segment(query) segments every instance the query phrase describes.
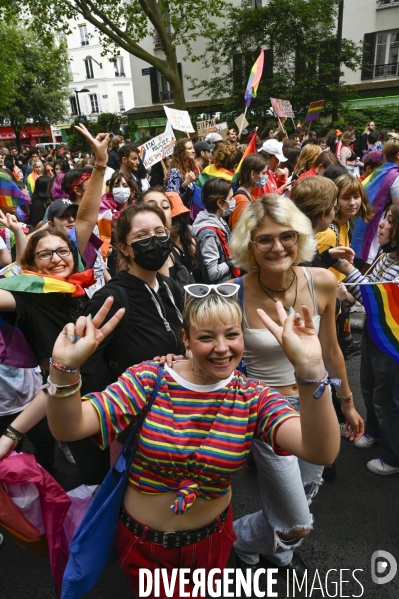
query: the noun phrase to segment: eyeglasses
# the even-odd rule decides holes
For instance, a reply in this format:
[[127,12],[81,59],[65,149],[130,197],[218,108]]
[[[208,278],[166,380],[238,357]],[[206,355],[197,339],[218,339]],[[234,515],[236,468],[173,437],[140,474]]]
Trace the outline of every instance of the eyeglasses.
[[60,258],[64,258],[68,257],[71,253],[71,251],[69,247],[61,247],[54,250],[43,250],[35,253],[34,255],[38,257],[40,260],[45,261],[49,261],[53,258],[53,254],[56,253]]
[[152,235],[132,240],[132,243],[138,242],[140,246],[146,247],[146,246],[150,244],[153,237],[156,237],[162,244],[162,242],[166,242],[168,241],[170,236],[170,232],[166,229],[157,232],[153,235]]
[[293,247],[298,241],[299,233],[293,230],[283,232],[280,236],[275,237],[268,235],[264,235],[257,237],[253,242],[251,239],[251,243],[255,244],[258,250],[263,252],[267,252],[272,250],[276,239],[278,239],[280,243],[283,247],[288,248]]
[[228,283],[224,283],[215,285],[211,284],[210,285],[204,284],[192,284],[184,286],[184,290],[193,297],[200,298],[208,296],[212,291],[223,297],[232,297],[237,294],[240,287],[238,284]]

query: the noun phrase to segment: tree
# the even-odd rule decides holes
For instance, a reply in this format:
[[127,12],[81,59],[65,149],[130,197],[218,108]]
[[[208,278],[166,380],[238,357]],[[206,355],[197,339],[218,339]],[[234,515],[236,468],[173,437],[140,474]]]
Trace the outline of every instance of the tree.
[[[8,68],[6,93],[0,92],[0,122],[5,120],[9,121],[15,132],[17,145],[20,149],[20,134],[27,121],[31,120],[35,124],[42,126],[58,122],[65,116],[69,81],[66,45],[64,41],[56,44],[54,38],[48,39],[46,45],[31,32],[14,23],[9,25],[2,23],[0,29],[0,42],[3,49],[3,57]],[[3,80],[1,88],[5,86]]]
[[270,105],[269,97],[290,99],[296,113],[304,115],[310,102],[322,99],[326,101],[324,112],[328,112],[337,101],[342,102],[350,95],[349,87],[337,83],[337,64],[355,70],[361,63],[361,46],[346,39],[342,39],[339,60],[337,56],[336,17],[339,0],[269,0],[266,6],[259,8],[252,8],[247,4],[237,7],[231,7],[228,11],[228,21],[224,29],[213,33],[211,41],[207,45],[206,53],[197,59],[203,61],[204,67],[212,68],[215,76],[201,81],[191,79],[192,89],[196,89],[199,95],[205,91],[211,98],[226,97],[225,112],[242,112],[244,107],[244,93],[251,69],[261,47],[265,47],[265,64],[257,98],[252,100],[250,112],[259,117],[265,107]]
[[[25,14],[28,10],[32,16],[30,27],[39,34],[44,41],[52,31],[71,33],[71,28],[76,18],[83,18],[97,28],[106,53],[110,53],[115,57],[121,48],[156,68],[169,81],[176,108],[185,109],[185,98],[179,73],[176,51],[177,46],[184,46],[188,58],[193,55],[193,43],[199,38],[210,35],[217,30],[216,18],[223,17],[227,6],[224,0],[130,0],[126,2],[118,0],[66,0],[62,2],[55,0],[0,0],[0,10],[5,18]],[[146,36],[153,36],[155,32],[158,36],[165,55],[164,59],[149,53],[140,44]]]

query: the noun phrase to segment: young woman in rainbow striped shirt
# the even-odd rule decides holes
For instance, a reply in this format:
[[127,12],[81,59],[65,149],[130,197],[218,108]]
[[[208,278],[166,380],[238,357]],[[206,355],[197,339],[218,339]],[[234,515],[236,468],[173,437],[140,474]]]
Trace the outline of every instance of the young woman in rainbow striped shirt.
[[[372,339],[369,332],[366,319],[361,342],[361,360],[360,375],[361,389],[367,410],[365,433],[354,445],[360,449],[366,449],[380,441],[379,456],[367,462],[367,468],[376,474],[385,475],[399,473],[399,365],[376,345]],[[378,242],[384,251],[369,269],[371,272],[368,278],[364,276],[352,265],[346,261],[339,263],[335,268],[345,275],[344,284],[349,283],[348,290],[362,304],[362,298],[359,284],[370,281],[375,283],[398,280],[399,276],[399,204],[394,204],[388,208],[385,217],[379,224],[378,237]]]
[[[235,472],[244,464],[254,437],[268,443],[280,455],[294,454],[306,460],[321,464],[332,463],[339,449],[339,429],[332,403],[318,337],[308,308],[303,305],[302,316],[277,304],[281,327],[259,309],[259,315],[281,345],[294,366],[300,391],[301,414],[296,413],[284,397],[264,384],[246,378],[236,369],[242,358],[244,346],[241,308],[234,298],[239,286],[224,283],[219,285],[192,285],[185,287],[189,296],[183,315],[183,338],[186,348],[191,350],[192,360],[183,360],[165,367],[157,396],[140,432],[138,450],[132,464],[122,512],[116,531],[116,545],[119,562],[135,595],[139,597],[139,568],[166,568],[170,581],[173,568],[224,568],[235,538],[232,526],[231,497],[231,481]],[[66,326],[55,343],[49,379],[54,385],[48,398],[48,414],[52,432],[59,440],[75,440],[91,435],[100,446],[107,447],[144,407],[154,387],[159,366],[153,362],[145,362],[130,368],[114,383],[101,392],[89,394],[81,400],[79,368],[123,317],[123,309],[118,310],[104,326],[100,327],[113,302],[109,297],[93,319],[82,317]],[[160,597],[165,597],[162,581]],[[176,589],[173,597],[181,597]]]

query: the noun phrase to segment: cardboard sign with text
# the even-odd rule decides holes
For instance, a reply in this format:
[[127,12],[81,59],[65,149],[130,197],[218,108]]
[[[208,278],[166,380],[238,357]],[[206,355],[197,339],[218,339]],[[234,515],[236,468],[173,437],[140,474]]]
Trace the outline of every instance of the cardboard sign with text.
[[170,123],[172,127],[176,130],[190,133],[195,131],[192,125],[188,111],[184,111],[170,108],[166,106],[163,106],[166,116]]
[[295,116],[291,104],[288,100],[279,99],[273,98],[269,98],[274,111],[278,117],[283,117],[294,118]]
[[146,169],[148,169],[168,156],[172,154],[175,141],[168,133],[164,133],[155,137],[139,147],[140,152],[140,156]]
[[203,140],[209,133],[216,132],[216,119],[209,119],[211,120],[199,121],[196,123],[197,127],[198,140]]

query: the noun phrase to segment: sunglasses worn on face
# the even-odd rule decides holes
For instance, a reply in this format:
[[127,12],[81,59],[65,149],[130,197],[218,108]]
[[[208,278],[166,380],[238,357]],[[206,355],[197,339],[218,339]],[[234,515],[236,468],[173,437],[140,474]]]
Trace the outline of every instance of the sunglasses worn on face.
[[237,294],[240,287],[239,285],[231,283],[224,283],[215,285],[199,284],[192,284],[184,286],[185,292],[193,297],[200,298],[208,296],[212,291],[223,297],[232,297]]

